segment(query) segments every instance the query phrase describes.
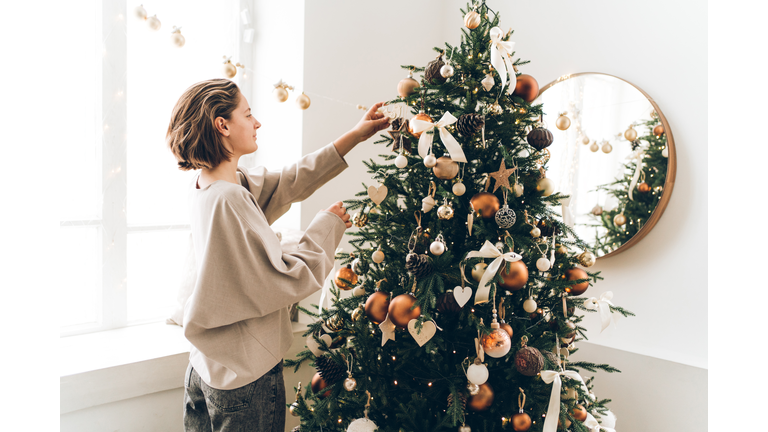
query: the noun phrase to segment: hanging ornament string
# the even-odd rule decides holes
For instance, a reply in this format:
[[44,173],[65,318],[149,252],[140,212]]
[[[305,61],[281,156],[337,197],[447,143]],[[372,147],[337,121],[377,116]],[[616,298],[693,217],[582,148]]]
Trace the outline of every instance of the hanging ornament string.
[[616,325],[616,320],[610,308],[613,306],[611,301],[613,294],[610,290],[601,294],[599,298],[592,297],[584,302],[584,306],[589,310],[597,310],[601,318],[601,334],[613,321]]
[[427,156],[431,151],[434,133],[430,133],[432,129],[437,128],[443,144],[448,151],[453,161],[458,162],[468,162],[461,146],[445,127],[450,125],[456,123],[457,119],[450,112],[446,111],[440,120],[436,123],[429,121],[412,119],[411,122],[414,133],[421,133],[418,145],[418,153],[423,158]]
[[514,49],[515,43],[510,41],[503,41],[504,33],[500,27],[495,27],[490,30],[491,46],[490,53],[492,66],[496,69],[499,74],[501,81],[501,93],[502,95],[508,78],[510,88],[516,87],[516,77],[510,56]]
[[511,262],[520,261],[523,257],[513,251],[502,253],[487,239],[479,251],[472,251],[467,254],[465,260],[476,257],[487,258],[493,258],[494,260],[486,269],[479,283],[479,286],[475,298],[475,304],[489,302],[490,284],[504,261]]
[[636,168],[631,181],[629,188],[628,195],[630,200],[634,201],[633,195],[633,191],[635,188],[642,172],[643,166],[643,160],[645,151],[644,147],[640,146],[634,153],[630,155],[630,159],[634,159],[636,164]]

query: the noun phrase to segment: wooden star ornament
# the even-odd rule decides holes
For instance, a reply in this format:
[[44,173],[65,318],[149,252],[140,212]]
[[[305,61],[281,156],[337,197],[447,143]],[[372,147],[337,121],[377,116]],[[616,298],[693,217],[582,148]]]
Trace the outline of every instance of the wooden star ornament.
[[495,179],[495,183],[493,192],[495,193],[500,186],[505,186],[511,193],[512,191],[509,181],[509,176],[515,172],[516,168],[507,169],[505,166],[505,161],[502,159],[499,170],[489,175]]

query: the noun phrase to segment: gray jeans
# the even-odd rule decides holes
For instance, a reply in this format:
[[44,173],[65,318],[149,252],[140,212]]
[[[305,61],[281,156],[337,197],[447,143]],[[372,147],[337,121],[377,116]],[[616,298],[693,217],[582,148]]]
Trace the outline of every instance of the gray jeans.
[[185,432],[242,432],[261,431],[283,432],[285,428],[286,401],[282,361],[262,377],[251,383],[233,390],[219,390],[206,385],[190,363],[186,373],[183,421]]

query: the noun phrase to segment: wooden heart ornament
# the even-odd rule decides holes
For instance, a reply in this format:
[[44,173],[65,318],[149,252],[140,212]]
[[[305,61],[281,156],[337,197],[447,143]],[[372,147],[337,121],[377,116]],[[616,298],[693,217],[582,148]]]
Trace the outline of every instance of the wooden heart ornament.
[[427,342],[435,335],[436,331],[436,325],[432,321],[428,321],[424,322],[420,331],[416,329],[417,319],[413,319],[409,321],[408,326],[409,333],[410,333],[419,346],[423,346]]
[[456,300],[460,307],[463,307],[471,298],[473,293],[471,287],[464,287],[456,286],[453,291],[454,296]]
[[379,205],[386,197],[388,193],[388,189],[385,185],[381,185],[378,187],[372,185],[368,187],[368,196],[375,204]]
[[[310,351],[317,357],[323,356],[323,351],[319,342],[315,340],[314,336],[310,335],[306,340],[306,344]],[[324,341],[329,348],[333,341],[330,335],[325,334],[321,336],[320,335],[319,339]]]

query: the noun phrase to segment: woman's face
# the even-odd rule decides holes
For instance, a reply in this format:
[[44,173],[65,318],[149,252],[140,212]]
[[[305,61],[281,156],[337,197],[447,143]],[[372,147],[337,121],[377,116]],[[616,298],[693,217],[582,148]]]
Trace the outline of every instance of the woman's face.
[[231,151],[237,156],[246,155],[254,152],[259,148],[256,142],[257,130],[262,125],[255,118],[252,113],[246,98],[241,94],[238,95],[239,101],[237,107],[232,113],[230,118],[227,122],[228,129],[230,133],[227,139],[232,147]]

